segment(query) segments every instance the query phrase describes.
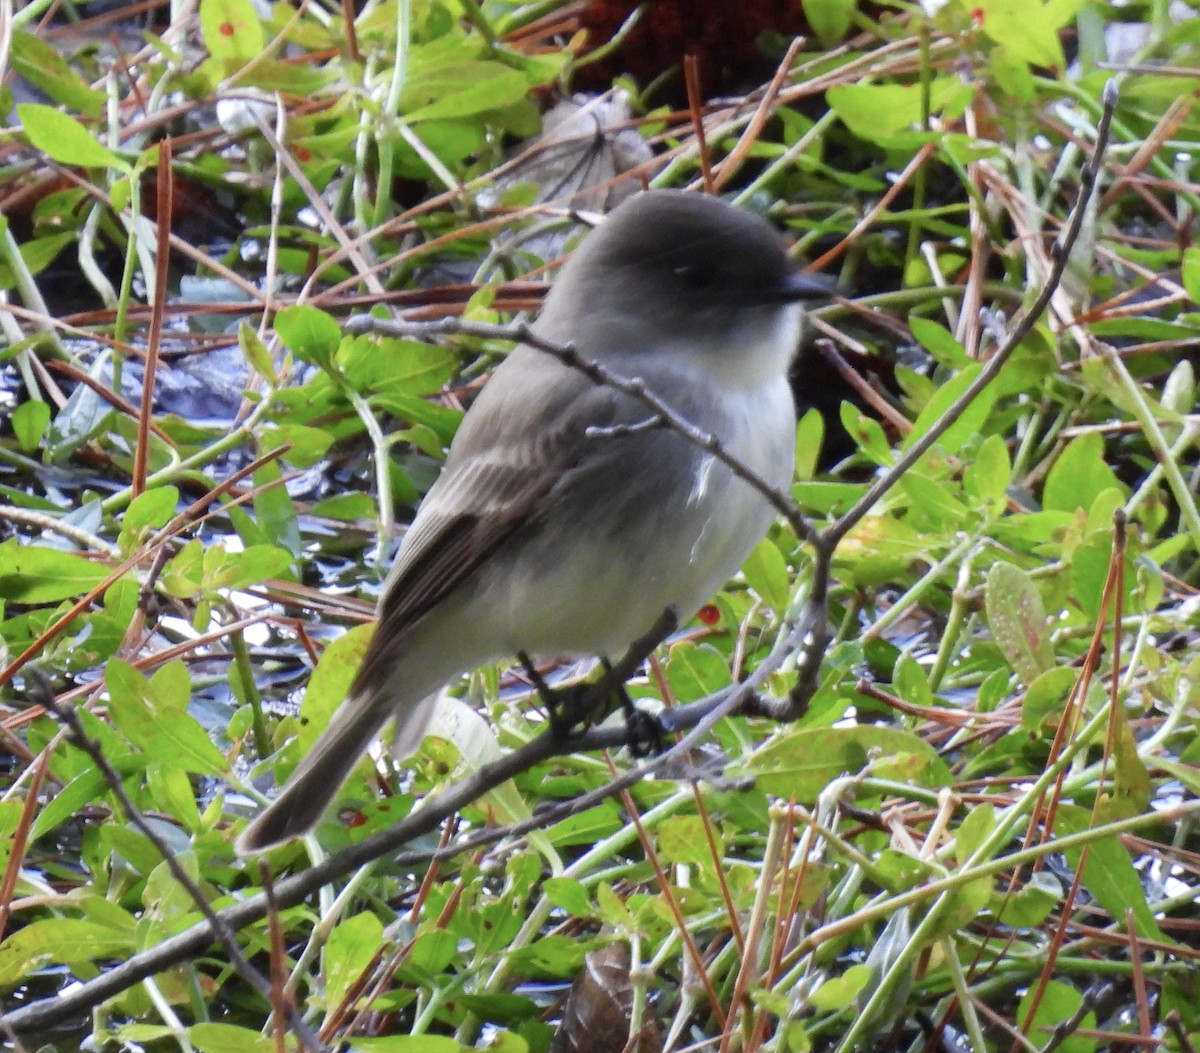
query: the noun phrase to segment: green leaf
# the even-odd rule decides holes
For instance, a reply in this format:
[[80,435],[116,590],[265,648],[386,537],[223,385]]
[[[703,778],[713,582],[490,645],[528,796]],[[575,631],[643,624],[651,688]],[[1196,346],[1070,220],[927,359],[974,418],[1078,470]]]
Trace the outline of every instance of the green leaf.
[[857,0],[802,0],[802,8],[806,19],[823,46],[832,47],[844,38],[850,27],[857,8]]
[[38,448],[49,424],[51,413],[49,405],[42,400],[31,400],[18,405],[12,414],[11,425],[23,452],[30,453]]
[[[973,364],[938,386],[920,412],[910,432],[905,438],[903,446],[907,449],[944,417],[951,404],[975,381],[981,367]],[[951,453],[958,453],[977,435],[982,433],[998,394],[997,385],[991,384],[976,396],[959,417],[938,440],[937,445]]]
[[59,601],[82,595],[100,584],[110,574],[110,568],[72,553],[28,544],[22,545],[14,538],[0,545],[0,596],[14,603],[39,604]]
[[988,57],[992,77],[1003,92],[1023,103],[1028,103],[1034,99],[1036,88],[1033,73],[1027,60],[1007,46],[1002,44],[994,47]]
[[418,936],[412,946],[411,961],[413,965],[433,975],[445,972],[450,966],[458,952],[458,939],[455,934],[445,929],[424,932]]
[[345,699],[374,629],[373,624],[356,627],[335,640],[326,647],[308,682],[300,708],[301,726],[299,736],[301,748],[307,751],[325,728],[334,712]]
[[7,866],[14,840],[15,833],[19,826],[24,809],[23,802],[14,799],[0,802],[0,868]]
[[908,518],[911,524],[929,532],[939,533],[963,525],[968,517],[968,508],[956,499],[953,486],[946,479],[933,477],[918,467],[913,467],[900,478],[901,489],[911,500],[912,512]]
[[[1016,1021],[1022,1033],[1030,1039],[1034,1048],[1040,1049],[1050,1044],[1057,1027],[1073,1020],[1083,1003],[1082,994],[1062,981],[1053,980],[1043,985],[1031,983],[1020,1001]],[[1096,1028],[1095,1012],[1088,1010],[1079,1020],[1077,1029],[1072,1030],[1062,1041],[1054,1044],[1054,1049],[1063,1053],[1093,1053],[1097,1048],[1097,1040],[1079,1034],[1078,1030],[1090,1031]],[[1041,997],[1035,1007],[1035,998],[1039,993]]]
[[1191,247],[1184,250],[1182,262],[1182,282],[1190,300],[1194,303],[1200,303],[1200,248]]
[[[159,763],[150,764],[146,771],[147,786],[150,797],[155,803],[156,809],[172,817],[187,831],[195,833],[201,831],[201,819],[195,791],[186,772],[172,763]],[[190,910],[192,906],[189,899],[179,907],[180,911]]]
[[594,908],[585,886],[577,879],[553,877],[545,880],[541,889],[548,901],[556,907],[565,911],[574,918],[588,919],[594,915]]
[[286,446],[290,447],[282,458],[289,463],[301,468],[306,468],[316,464],[323,458],[334,441],[334,437],[329,431],[300,424],[284,424],[271,428],[265,429],[262,436],[262,446],[268,450]]
[[636,926],[626,904],[607,881],[602,881],[598,886],[596,892],[597,904],[601,918],[606,924],[615,928],[619,931],[636,932]]
[[334,496],[318,502],[310,507],[310,515],[346,521],[352,521],[360,519],[373,519],[375,515],[375,503],[373,498],[365,493],[348,493]]
[[323,951],[324,1003],[331,1010],[339,1005],[350,990],[359,981],[383,942],[383,925],[379,918],[371,912],[362,912],[338,923],[334,928]]
[[279,379],[269,352],[253,328],[243,321],[238,326],[238,343],[248,364],[265,380],[273,387],[278,385]]
[[1069,442],[1047,475],[1043,496],[1043,507],[1047,510],[1073,512],[1077,509],[1090,509],[1096,497],[1106,489],[1116,489],[1125,492],[1111,467],[1104,460],[1104,438],[1098,432],[1089,432],[1075,438]]
[[1033,929],[1040,925],[1062,900],[1063,891],[1058,879],[1042,870],[1024,878],[1009,895],[994,894],[991,908],[998,924],[1020,928]]
[[449,61],[435,68],[412,70],[401,99],[400,110],[407,120],[413,123],[438,119],[465,117],[496,110],[522,100],[527,92],[526,77],[520,72],[494,61]]
[[467,1049],[451,1037],[426,1034],[418,1035],[395,1035],[371,1038],[353,1037],[347,1040],[349,1053],[467,1053]]
[[223,546],[213,546],[205,551],[202,584],[206,590],[238,590],[271,578],[289,576],[293,557],[283,549],[274,545],[264,544],[251,546],[242,552],[227,551]]
[[[112,417],[112,409],[89,385],[81,383],[75,387],[64,406],[57,413],[46,437],[46,446],[43,457],[47,464],[56,464],[70,456],[91,437]],[[90,372],[91,378],[103,381],[103,371],[98,363]]]
[[853,439],[861,452],[876,464],[885,467],[890,466],[894,459],[890,444],[879,422],[868,416],[850,402],[842,402],[839,408],[840,421],[847,434]]
[[1052,15],[1042,0],[981,0],[973,5],[975,19],[988,37],[1005,48],[1013,57],[1034,66],[1047,67],[1056,73],[1065,70],[1065,57],[1059,40],[1057,19],[1062,16],[1060,11]]
[[1195,370],[1190,360],[1182,358],[1172,369],[1164,385],[1160,401],[1165,410],[1180,414],[1190,413],[1196,403],[1196,387]]
[[1051,734],[1060,722],[1069,696],[1078,678],[1078,671],[1066,666],[1047,669],[1026,682],[1026,690],[1021,702],[1021,714],[1022,726],[1030,735]]
[[872,772],[880,776],[932,787],[950,785],[950,771],[929,745],[913,734],[886,727],[865,725],[846,728],[815,727],[789,730],[777,735],[750,757],[748,767],[760,788],[783,799],[795,798],[800,804],[811,805],[830,782],[844,774],[858,774],[868,765],[868,753],[876,749],[883,755],[872,764]]
[[728,686],[732,683],[728,660],[710,644],[683,641],[672,647],[665,665],[665,672],[673,693],[679,702],[689,702],[705,697]]
[[926,672],[910,651],[906,649],[900,655],[896,663],[893,675],[893,686],[900,697],[911,704],[927,707],[934,705],[934,700]]
[[963,483],[964,491],[978,502],[981,511],[988,515],[997,515],[1003,511],[1012,470],[1007,445],[1002,436],[994,434],[985,438],[964,470]]
[[377,341],[364,337],[346,341],[341,350],[342,367],[348,382],[359,392],[374,394],[403,394],[417,396],[436,394],[450,380],[458,366],[458,357],[449,348],[406,340],[393,339]]
[[611,835],[625,823],[613,801],[606,801],[575,815],[556,823],[547,833],[554,848],[562,848],[582,845],[591,846],[601,839]]
[[257,524],[267,541],[296,556],[301,550],[300,532],[295,508],[286,487],[282,484],[284,475],[276,459],[261,466],[253,475],[256,488],[253,504]]
[[1127,817],[1143,813],[1150,808],[1152,793],[1152,783],[1146,765],[1140,755],[1129,717],[1123,705],[1118,704],[1113,715],[1114,729],[1112,736],[1114,771],[1114,793],[1107,803],[1109,811],[1120,817]]
[[284,309],[275,317],[275,331],[286,347],[298,357],[326,369],[330,367],[342,338],[341,331],[336,321],[327,313],[308,305],[295,305]]
[[840,1012],[853,1005],[871,980],[871,968],[864,964],[859,964],[848,967],[843,974],[830,978],[808,996],[807,1002],[815,1009],[830,1012]]
[[31,103],[22,103],[17,106],[19,121],[32,145],[60,164],[72,166],[110,168],[119,171],[129,171],[130,167],[126,161],[100,143],[94,135],[75,119],[49,106]]
[[164,568],[160,580],[164,588],[170,595],[183,599],[191,599],[200,594],[205,557],[203,543],[198,539],[193,539],[182,548],[177,555],[170,559]]
[[994,808],[989,802],[969,809],[958,830],[954,844],[955,859],[960,866],[964,865],[994,831],[996,824]]
[[179,500],[179,492],[174,486],[159,486],[147,490],[132,501],[122,517],[120,538],[122,549],[130,548],[144,537],[146,533],[163,527],[173,516]]
[[260,58],[265,44],[265,37],[262,25],[250,0],[201,0],[199,10],[201,31],[205,46],[214,58],[226,61],[235,66],[250,60]]
[[[10,42],[9,60],[13,70],[33,84],[54,102],[90,117],[98,117],[103,113],[106,96],[104,92],[92,89],[70,66],[62,54],[46,40],[21,30],[14,30]],[[4,113],[8,113],[12,103],[0,109]]]
[[994,881],[989,877],[980,877],[957,885],[947,893],[930,934],[930,939],[938,939],[968,929],[977,922],[979,915],[988,905],[993,893]]
[[51,918],[31,922],[0,943],[0,985],[11,986],[40,968],[55,963],[78,966],[96,959],[128,956],[135,948],[134,934],[90,921],[67,918]]
[[800,419],[797,430],[795,452],[796,464],[795,477],[802,479],[811,479],[816,472],[818,461],[824,438],[824,417],[821,412],[815,409],[811,409]]
[[[79,236],[77,232],[71,231],[36,237],[20,245],[19,250],[20,258],[29,274],[36,275],[45,270],[66,246],[78,243]],[[17,286],[18,279],[11,264],[5,260],[0,260],[0,288],[8,289]]]
[[258,1031],[231,1024],[215,1022],[203,1022],[191,1026],[187,1030],[188,1037],[199,1053],[273,1053],[279,1048],[273,1037],[265,1037]]
[[577,975],[582,966],[586,948],[578,938],[572,936],[544,935],[525,946],[517,948],[504,947],[505,954],[510,954],[518,969],[534,970],[535,974],[555,978],[565,978]]
[[927,559],[932,551],[931,538],[915,530],[905,522],[889,516],[867,516],[857,524],[837,551],[838,573],[844,582],[859,585],[881,584],[904,572],[914,561]]
[[[52,796],[38,814],[33,824],[30,835],[31,842],[35,841],[56,828],[86,806],[102,798],[108,788],[108,783],[102,772],[90,766]],[[117,756],[106,750],[106,756],[113,768],[123,777],[135,775],[145,770],[153,759],[143,754],[129,754]]]
[[[1141,880],[1126,849],[1118,837],[1099,837],[1085,846],[1063,850],[1072,867],[1082,869],[1083,884],[1116,925],[1125,928],[1127,913],[1132,913],[1136,930],[1140,938],[1161,941],[1168,939],[1160,929],[1147,902]],[[1093,817],[1087,809],[1075,805],[1061,804],[1057,816],[1056,831],[1059,835],[1082,832],[1093,828]],[[1102,805],[1097,810],[1096,822],[1103,823],[1119,816],[1106,815]]]
[[985,588],[985,609],[993,637],[1014,670],[1027,686],[1040,674],[1054,667],[1054,658],[1049,636],[1049,627],[1040,593],[1028,574],[1009,563],[997,562],[990,569]]
[[959,370],[976,365],[956,338],[945,327],[934,321],[910,314],[908,325],[913,335],[924,349],[928,351],[938,364],[948,369]]
[[[697,815],[682,815],[665,818],[656,829],[659,852],[665,862],[675,864],[691,864],[712,872],[716,865],[704,819]],[[724,844],[719,832],[710,822],[708,826],[715,848],[717,861],[724,860]]]
[[226,760],[193,717],[178,705],[167,692],[120,659],[111,658],[106,665],[106,680],[109,697],[109,711],[114,725],[129,741],[152,757],[167,758],[187,772],[205,775],[223,775],[229,770]]
[[768,538],[764,538],[754,549],[743,564],[742,572],[750,586],[759,597],[766,602],[775,614],[780,615],[786,611],[790,598],[790,581],[787,563],[778,546]]
[[[1099,535],[1076,547],[1070,555],[1070,577],[1073,594],[1084,614],[1093,621],[1100,618],[1104,588],[1107,582],[1113,552],[1112,539],[1107,535]],[[1127,588],[1131,580],[1127,575]]]
[[462,412],[453,408],[436,404],[423,398],[397,392],[378,392],[372,394],[369,400],[372,407],[384,411],[401,420],[428,427],[445,443],[451,440],[463,416]]
[[[898,140],[899,134],[918,128],[922,117],[922,89],[920,85],[854,83],[838,85],[827,89],[826,98],[829,106],[852,133],[868,142],[889,144],[889,140]],[[973,88],[952,77],[933,78],[929,88],[930,108],[933,115],[944,112],[949,118],[960,115],[973,97]]]
[[165,1025],[126,1023],[118,1026],[115,1031],[118,1039],[128,1043],[147,1043],[171,1037],[176,1034],[175,1028]]

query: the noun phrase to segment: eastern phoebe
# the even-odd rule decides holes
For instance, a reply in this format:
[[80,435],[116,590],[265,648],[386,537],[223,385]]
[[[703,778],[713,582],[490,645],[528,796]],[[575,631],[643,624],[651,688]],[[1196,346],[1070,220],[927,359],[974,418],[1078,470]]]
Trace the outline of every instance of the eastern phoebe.
[[[443,472],[422,503],[381,593],[376,630],[347,699],[274,802],[245,829],[238,852],[256,852],[310,831],[384,723],[394,718],[396,756],[411,755],[426,732],[437,691],[449,681],[483,664],[516,654],[619,656],[672,605],[687,618],[733,574],[773,521],[766,499],[709,453],[666,428],[626,428],[653,416],[644,405],[523,344],[500,365],[465,417],[452,444]],[[802,299],[829,294],[825,286],[794,272],[778,235],[766,221],[708,196],[666,190],[639,194],[619,206],[569,259],[547,297],[534,331],[628,377],[636,377],[692,424],[718,438],[727,451],[774,486],[785,489],[792,481],[796,415],[787,375],[800,337]]]

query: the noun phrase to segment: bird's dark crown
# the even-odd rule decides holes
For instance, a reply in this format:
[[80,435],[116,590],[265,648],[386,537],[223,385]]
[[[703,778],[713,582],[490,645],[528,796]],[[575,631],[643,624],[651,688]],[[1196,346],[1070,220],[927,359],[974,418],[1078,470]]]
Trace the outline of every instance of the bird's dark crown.
[[793,269],[779,235],[764,219],[705,195],[665,190],[641,194],[624,203],[583,243],[577,265],[609,276],[609,280],[627,286],[630,294],[658,289],[684,303],[717,302],[732,306],[751,305],[762,295],[784,286]]

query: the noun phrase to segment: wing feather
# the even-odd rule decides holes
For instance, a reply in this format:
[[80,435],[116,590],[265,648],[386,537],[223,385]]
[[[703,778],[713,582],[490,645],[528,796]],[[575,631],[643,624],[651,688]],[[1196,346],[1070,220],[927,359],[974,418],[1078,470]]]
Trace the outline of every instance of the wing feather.
[[618,412],[614,393],[538,355],[537,366],[564,371],[562,379],[537,395],[546,401],[545,411],[519,421],[509,410],[494,411],[507,400],[528,398],[529,377],[521,378],[530,367],[497,373],[479,398],[491,401],[493,413],[478,405],[466,419],[453,446],[444,471],[423,502],[385,584],[379,607],[379,623],[351,693],[369,692],[385,680],[399,641],[415,624],[473,574],[519,527],[535,518],[584,451],[588,426],[611,424]]

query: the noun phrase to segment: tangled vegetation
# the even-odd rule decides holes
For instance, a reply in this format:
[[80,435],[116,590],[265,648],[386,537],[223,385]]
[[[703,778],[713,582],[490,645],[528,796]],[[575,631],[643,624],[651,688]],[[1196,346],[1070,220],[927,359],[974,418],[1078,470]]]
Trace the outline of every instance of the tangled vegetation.
[[[1195,358],[1200,345],[1196,86],[1200,18],[1175,19],[1163,4],[1006,0],[909,7],[826,0],[793,5],[650,5],[608,41],[597,29],[619,4],[469,0],[369,0],[362,7],[211,0],[68,20],[40,0],[0,18],[0,727],[11,763],[0,775],[0,1035],[15,1049],[450,1051],[928,1049],[1192,1049],[1200,1028],[1196,590],[1200,577]],[[548,746],[539,700],[518,663],[480,670],[441,702],[437,731],[409,764],[364,760],[316,836],[248,861],[232,851],[239,829],[322,729],[353,676],[392,543],[430,483],[465,406],[509,345],[499,324],[536,308],[544,277],[578,237],[579,218],[651,183],[718,193],[769,216],[841,294],[814,314],[794,385],[801,411],[793,502],[734,582],[641,663],[629,691],[687,741],[660,759],[622,751],[619,724]],[[459,318],[428,339],[344,324],[365,311],[420,322]],[[572,126],[559,99],[607,87]]]

